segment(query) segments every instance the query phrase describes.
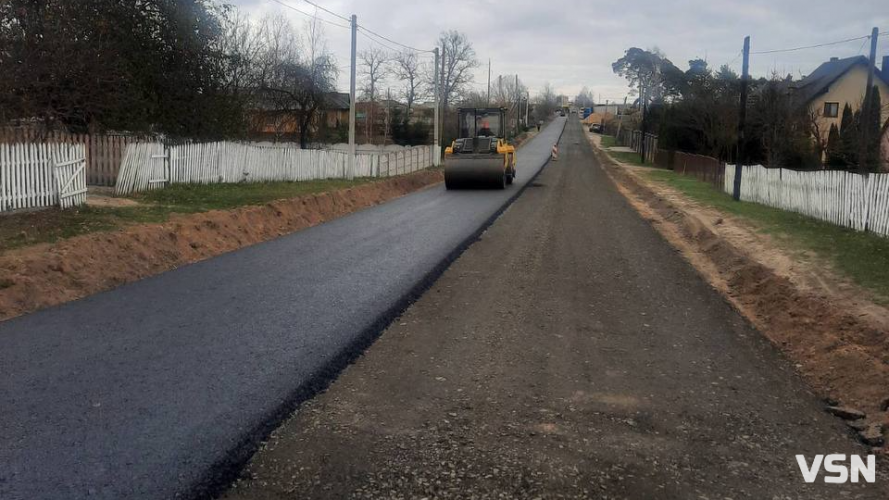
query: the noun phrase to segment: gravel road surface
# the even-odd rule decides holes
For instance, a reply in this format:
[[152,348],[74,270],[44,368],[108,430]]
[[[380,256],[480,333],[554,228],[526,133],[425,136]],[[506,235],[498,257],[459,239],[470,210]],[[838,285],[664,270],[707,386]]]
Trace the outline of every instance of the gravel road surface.
[[379,339],[322,394],[301,406],[271,437],[226,495],[226,500],[302,498],[483,498],[786,499],[887,498],[886,477],[879,475],[876,484],[805,484],[794,456],[824,453],[867,454],[868,450],[854,441],[845,425],[827,413],[773,346],[744,322],[622,198],[595,159],[578,123],[571,121],[563,135],[560,161],[551,163],[513,205]]
[[565,119],[557,119],[519,151],[518,183],[505,191],[447,192],[439,186],[282,238],[179,269],[107,292],[0,324],[0,500],[174,498],[211,493],[248,458],[259,439],[300,401],[323,385],[360,348],[367,344],[432,276],[507,203],[546,161],[551,146],[561,134]]

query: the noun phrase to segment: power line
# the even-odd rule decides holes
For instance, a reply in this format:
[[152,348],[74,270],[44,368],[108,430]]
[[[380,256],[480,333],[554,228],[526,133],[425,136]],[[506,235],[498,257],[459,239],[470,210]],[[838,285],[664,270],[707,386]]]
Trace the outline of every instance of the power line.
[[377,37],[381,39],[409,50],[412,50],[416,52],[427,53],[432,53],[432,50],[426,50],[420,49],[407,45],[401,43],[379,34],[362,25],[357,26],[359,29]]
[[302,14],[308,17],[313,18],[328,24],[341,28],[350,29],[350,27],[348,26],[324,19],[316,15],[308,13],[293,6],[283,2],[279,0],[270,0],[273,2],[287,8]]
[[[423,53],[431,53],[434,51],[420,49],[401,43],[378,33],[362,25],[358,25],[358,29],[376,37],[379,39],[412,51]],[[334,12],[310,0],[302,0],[307,3],[329,14],[349,23],[351,23],[351,19]],[[307,13],[284,3],[279,0],[271,0],[277,3],[292,9],[305,15],[311,15]],[[323,21],[336,26],[344,28],[350,28],[350,26],[346,26],[326,20],[320,19]],[[386,45],[381,42],[376,42],[387,47],[391,50],[396,51],[393,47]]]
[[[814,48],[836,45],[864,39],[869,39],[871,35],[866,35],[864,36],[851,38],[830,42],[806,46],[790,48],[751,52],[751,54],[767,54],[789,52]],[[884,33],[879,33],[879,35],[889,34],[889,32],[882,32]]]
[[729,67],[738,60],[738,58],[743,54],[743,50],[742,48],[731,61],[723,65]]
[[863,40],[862,44],[858,52],[856,53],[859,55],[861,54],[869,38],[868,36],[865,40]]
[[321,10],[338,18],[347,22],[351,22],[351,20],[346,17],[333,12],[317,4],[310,0],[303,0],[307,3]]
[[388,49],[391,51],[395,52],[399,52],[399,50],[393,47],[382,42],[376,40],[372,38],[361,30],[359,30],[359,33],[369,41],[380,46]]

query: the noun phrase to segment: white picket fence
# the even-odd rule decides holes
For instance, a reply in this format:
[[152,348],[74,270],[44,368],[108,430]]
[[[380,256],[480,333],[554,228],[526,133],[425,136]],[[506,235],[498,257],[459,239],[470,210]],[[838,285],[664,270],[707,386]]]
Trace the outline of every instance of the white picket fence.
[[24,143],[20,144],[0,144],[0,212],[32,208],[44,208],[58,205],[62,208],[68,208],[85,203],[87,190],[86,181],[86,149],[84,144],[52,143]]
[[[170,184],[197,184],[284,181],[303,181],[319,179],[340,179],[348,177],[348,154],[340,151],[304,149],[289,145],[267,145],[233,142],[215,142],[171,146],[166,148],[160,143],[136,143],[128,145],[117,180],[116,191],[120,195],[160,188]],[[432,146],[418,146],[392,152],[364,153],[356,155],[354,177],[385,177],[404,174],[427,168],[433,164],[434,151]]]
[[[741,200],[754,202],[798,213],[860,231],[868,231],[889,237],[889,174],[877,174],[863,175],[842,171],[827,170],[821,171],[796,171],[784,169],[771,169],[758,165],[742,167]],[[724,187],[725,193],[732,194],[735,171],[735,165],[726,165]]]

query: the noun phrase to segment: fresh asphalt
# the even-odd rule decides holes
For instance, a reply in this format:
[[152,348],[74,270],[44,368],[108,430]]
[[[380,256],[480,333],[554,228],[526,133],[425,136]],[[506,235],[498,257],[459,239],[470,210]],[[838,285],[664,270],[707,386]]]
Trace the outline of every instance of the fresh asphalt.
[[520,150],[517,183],[504,191],[445,191],[441,185],[300,232],[0,324],[0,498],[8,500],[104,498],[111,499],[192,497],[212,494],[229,479],[263,436],[302,399],[318,390],[402,309],[512,200],[545,163],[566,122],[559,117]]

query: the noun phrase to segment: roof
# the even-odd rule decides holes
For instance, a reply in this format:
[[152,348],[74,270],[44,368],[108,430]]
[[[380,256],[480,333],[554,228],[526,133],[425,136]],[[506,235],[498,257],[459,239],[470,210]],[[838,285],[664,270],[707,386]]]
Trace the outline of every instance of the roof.
[[[830,86],[846,73],[856,66],[860,65],[867,67],[869,63],[868,57],[860,55],[852,57],[840,59],[833,59],[822,64],[810,74],[798,82],[791,85],[795,90],[796,95],[807,102],[827,92]],[[887,85],[889,85],[885,75],[879,71],[875,71],[875,77]]]
[[[325,92],[323,105],[319,108],[326,110],[349,110],[350,106],[348,93],[334,92]],[[253,110],[258,111],[275,112],[279,110],[274,98],[274,93],[268,90],[261,89],[255,92],[254,97]]]
[[334,92],[325,93],[325,109],[330,110],[348,110],[350,107],[350,93]]

